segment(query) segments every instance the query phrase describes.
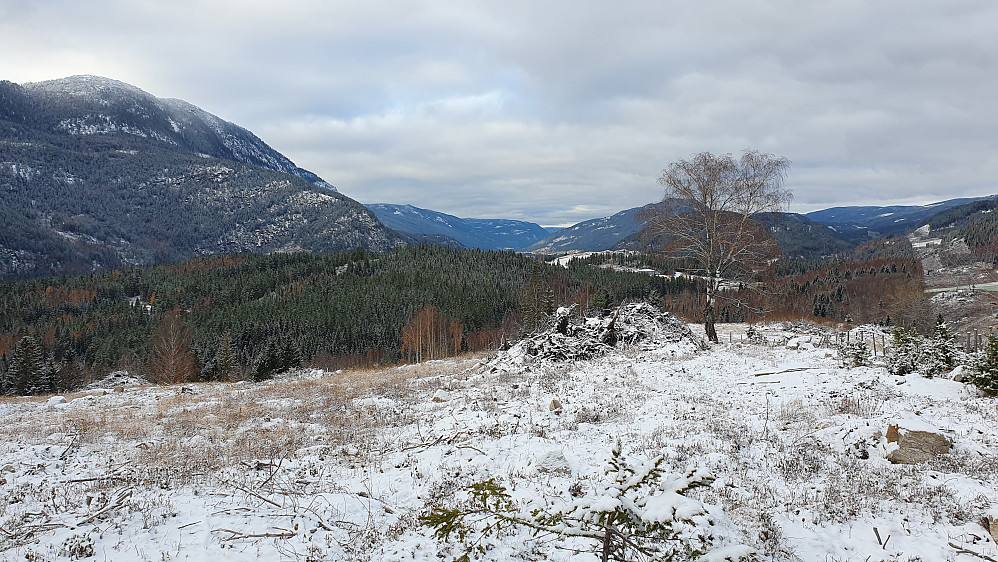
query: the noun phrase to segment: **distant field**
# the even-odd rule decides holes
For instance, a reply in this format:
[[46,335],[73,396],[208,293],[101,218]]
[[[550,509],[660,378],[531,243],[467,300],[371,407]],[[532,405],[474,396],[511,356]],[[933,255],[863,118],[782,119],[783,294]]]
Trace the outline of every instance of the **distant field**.
[[936,293],[948,291],[963,290],[979,290],[993,292],[998,292],[998,282],[990,282],[988,283],[976,284],[947,287],[926,289],[926,293]]

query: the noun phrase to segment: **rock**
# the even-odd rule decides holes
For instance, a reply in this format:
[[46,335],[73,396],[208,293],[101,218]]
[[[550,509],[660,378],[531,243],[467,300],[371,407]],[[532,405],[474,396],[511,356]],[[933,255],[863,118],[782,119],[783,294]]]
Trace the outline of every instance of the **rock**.
[[438,389],[434,394],[432,398],[432,402],[445,402],[450,400],[450,393],[442,389]]
[[65,404],[67,403],[67,399],[65,397],[60,395],[61,396],[53,396],[49,398],[46,402],[46,406],[50,407],[54,407],[58,405]]
[[958,366],[950,372],[949,376],[954,382],[964,383],[968,381],[967,370],[963,365]]
[[571,469],[563,452],[559,449],[550,449],[538,455],[534,464],[535,469],[539,472],[546,473],[550,473],[571,474]]
[[563,410],[563,406],[561,402],[556,398],[551,400],[549,406],[549,410],[559,415]]
[[989,515],[984,517],[981,521],[982,526],[989,532],[991,536],[995,543],[998,543],[998,518]]
[[[898,423],[889,425],[886,434],[888,444],[896,443],[896,447],[887,454],[887,459],[894,464],[916,464],[925,462],[940,454],[948,453],[952,445],[952,440],[937,429],[929,427],[923,424],[913,424],[908,419]],[[914,429],[912,425],[919,425]]]

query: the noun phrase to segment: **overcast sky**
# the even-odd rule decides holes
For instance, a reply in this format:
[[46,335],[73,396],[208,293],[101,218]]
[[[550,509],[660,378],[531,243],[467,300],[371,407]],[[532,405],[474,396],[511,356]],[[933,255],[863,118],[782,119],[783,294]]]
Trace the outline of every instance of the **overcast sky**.
[[133,84],[156,96],[181,98],[253,131],[271,146],[361,202],[407,203],[464,217],[517,218],[547,225],[565,225],[658,200],[663,193],[655,180],[669,163],[702,151],[738,153],[747,147],[789,158],[793,164],[787,185],[795,194],[792,210],[803,212],[840,205],[915,204],[998,192],[998,2],[991,0],[554,1],[532,0],[420,2],[369,0],[162,0],[0,0],[0,78],[22,83],[80,74],[102,75]]

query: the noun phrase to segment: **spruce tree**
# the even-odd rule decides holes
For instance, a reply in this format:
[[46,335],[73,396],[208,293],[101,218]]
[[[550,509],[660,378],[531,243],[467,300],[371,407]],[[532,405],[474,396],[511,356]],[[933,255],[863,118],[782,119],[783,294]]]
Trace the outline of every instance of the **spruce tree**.
[[972,371],[969,381],[980,389],[986,394],[992,396],[998,395],[998,336],[991,334],[988,337],[984,347],[974,362],[972,367]]
[[37,339],[29,335],[23,337],[12,351],[10,370],[10,376],[14,394],[25,395],[44,391],[46,374],[46,368],[43,349]]
[[959,353],[955,337],[951,334],[941,315],[937,319],[933,335],[924,345],[920,359],[920,371],[922,375],[929,378],[949,372],[955,367],[958,359]]
[[215,356],[214,363],[214,379],[221,381],[228,381],[232,380],[238,376],[239,367],[234,349],[228,331],[219,338],[218,349]]
[[894,375],[905,375],[917,371],[922,349],[922,338],[913,330],[906,330],[896,326],[893,330],[893,345],[889,352],[887,360],[887,367],[889,372]]

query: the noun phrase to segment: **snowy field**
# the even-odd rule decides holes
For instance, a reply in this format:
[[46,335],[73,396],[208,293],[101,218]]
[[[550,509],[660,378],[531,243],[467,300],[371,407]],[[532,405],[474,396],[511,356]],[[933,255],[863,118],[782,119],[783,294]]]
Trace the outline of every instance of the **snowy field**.
[[[683,475],[699,467],[714,476],[712,484],[687,493],[711,516],[715,560],[752,552],[749,559],[827,561],[977,561],[998,559],[998,548],[984,525],[998,516],[998,403],[953,380],[890,376],[883,367],[840,368],[833,350],[821,346],[817,327],[804,334],[771,325],[767,335],[792,339],[778,347],[750,343],[720,343],[703,352],[691,341],[660,338],[635,344],[621,343],[609,354],[593,358],[530,362],[514,352],[500,357],[440,361],[378,371],[302,372],[264,383],[204,384],[170,387],[128,386],[57,397],[1,399],[0,410],[0,557],[4,560],[100,560],[125,561],[212,560],[453,560],[465,552],[457,541],[441,542],[418,519],[432,508],[466,505],[466,486],[493,478],[507,489],[514,503],[553,511],[602,488],[605,468],[618,438],[625,455],[637,465],[663,455],[665,472]],[[596,542],[512,528],[478,542],[480,558],[490,560],[599,560]],[[885,458],[899,445],[886,440],[891,426],[938,431],[953,442],[950,451],[916,464],[893,464]],[[723,342],[730,326],[720,326]]]

